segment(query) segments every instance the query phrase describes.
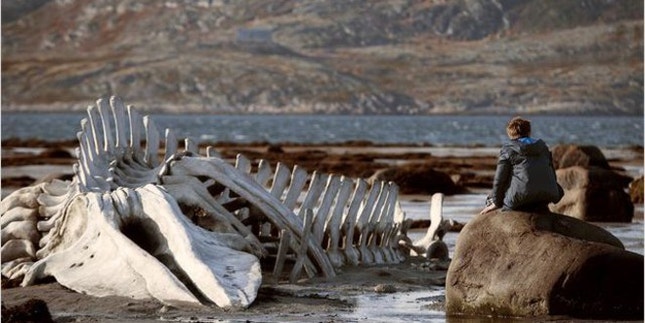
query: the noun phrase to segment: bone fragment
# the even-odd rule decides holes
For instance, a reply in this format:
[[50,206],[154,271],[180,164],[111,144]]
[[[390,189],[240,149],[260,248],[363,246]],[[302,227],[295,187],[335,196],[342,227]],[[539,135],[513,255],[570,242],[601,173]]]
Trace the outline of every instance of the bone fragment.
[[413,243],[414,247],[411,253],[421,255],[427,258],[440,258],[445,259],[448,257],[446,244],[441,240],[446,229],[444,227],[446,224],[442,215],[443,193],[434,193],[431,199],[430,217],[431,221],[430,225],[424,237],[418,240]]
[[[300,247],[297,251],[297,259],[294,265],[291,273],[289,279],[290,283],[295,283],[300,275],[306,256],[308,244],[304,243],[301,243]],[[304,212],[304,222],[302,231],[303,235],[302,240],[308,240],[311,233],[313,222],[313,211],[310,209],[306,209]]]
[[3,244],[0,250],[0,256],[3,262],[6,262],[21,258],[27,257],[31,259],[35,259],[36,255],[36,250],[33,243],[29,240],[25,239],[12,239]]
[[345,264],[345,259],[339,249],[339,244],[340,240],[342,216],[347,202],[352,191],[353,185],[353,181],[350,179],[345,177],[341,177],[340,182],[340,189],[337,194],[333,210],[325,225],[325,234],[328,238],[327,254],[335,268],[339,268]]
[[[17,206],[7,211],[0,219],[1,226],[2,230],[8,225],[15,222],[29,221],[35,223],[37,222],[38,210],[34,209],[26,208],[21,206]],[[5,241],[3,238],[3,244]]]
[[354,246],[354,235],[358,213],[366,193],[367,188],[367,184],[365,180],[359,179],[355,188],[350,206],[343,222],[342,229],[342,233],[345,237],[344,244],[342,249],[345,256],[346,261],[353,266],[359,266],[359,257],[360,257],[358,249]]

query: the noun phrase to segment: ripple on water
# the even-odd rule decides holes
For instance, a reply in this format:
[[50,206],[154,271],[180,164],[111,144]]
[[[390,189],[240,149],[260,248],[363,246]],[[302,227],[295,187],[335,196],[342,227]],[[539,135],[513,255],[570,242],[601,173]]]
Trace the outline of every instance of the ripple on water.
[[433,302],[443,302],[445,292],[442,288],[436,290],[394,293],[388,294],[365,294],[352,297],[351,301],[356,302],[353,311],[343,315],[343,319],[371,322],[410,322],[414,321],[433,322],[445,322],[445,312],[435,309],[431,306]]

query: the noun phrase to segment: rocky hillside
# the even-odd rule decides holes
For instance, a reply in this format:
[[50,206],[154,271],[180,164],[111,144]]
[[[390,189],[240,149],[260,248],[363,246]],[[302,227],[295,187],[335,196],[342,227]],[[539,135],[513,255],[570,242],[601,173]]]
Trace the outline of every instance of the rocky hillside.
[[643,0],[325,0],[242,0],[166,0],[27,0],[2,2],[2,111],[82,109],[100,96],[116,94],[144,110],[172,112],[253,113],[415,114],[452,113],[554,113],[643,114]]

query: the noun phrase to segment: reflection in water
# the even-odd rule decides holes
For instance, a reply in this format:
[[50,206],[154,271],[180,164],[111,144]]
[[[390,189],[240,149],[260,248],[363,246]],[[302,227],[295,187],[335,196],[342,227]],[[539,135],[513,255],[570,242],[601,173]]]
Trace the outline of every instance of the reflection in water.
[[445,322],[446,318],[442,308],[438,309],[433,308],[433,303],[443,303],[444,293],[443,289],[439,290],[408,292],[385,294],[367,294],[354,297],[355,305],[354,311],[343,316],[343,320],[366,322]]

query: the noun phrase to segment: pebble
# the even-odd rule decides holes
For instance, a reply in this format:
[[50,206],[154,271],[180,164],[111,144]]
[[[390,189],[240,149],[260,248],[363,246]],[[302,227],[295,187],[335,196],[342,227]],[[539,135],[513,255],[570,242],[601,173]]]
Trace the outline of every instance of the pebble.
[[394,293],[396,292],[396,288],[392,285],[388,284],[380,284],[374,287],[374,291],[377,293]]

